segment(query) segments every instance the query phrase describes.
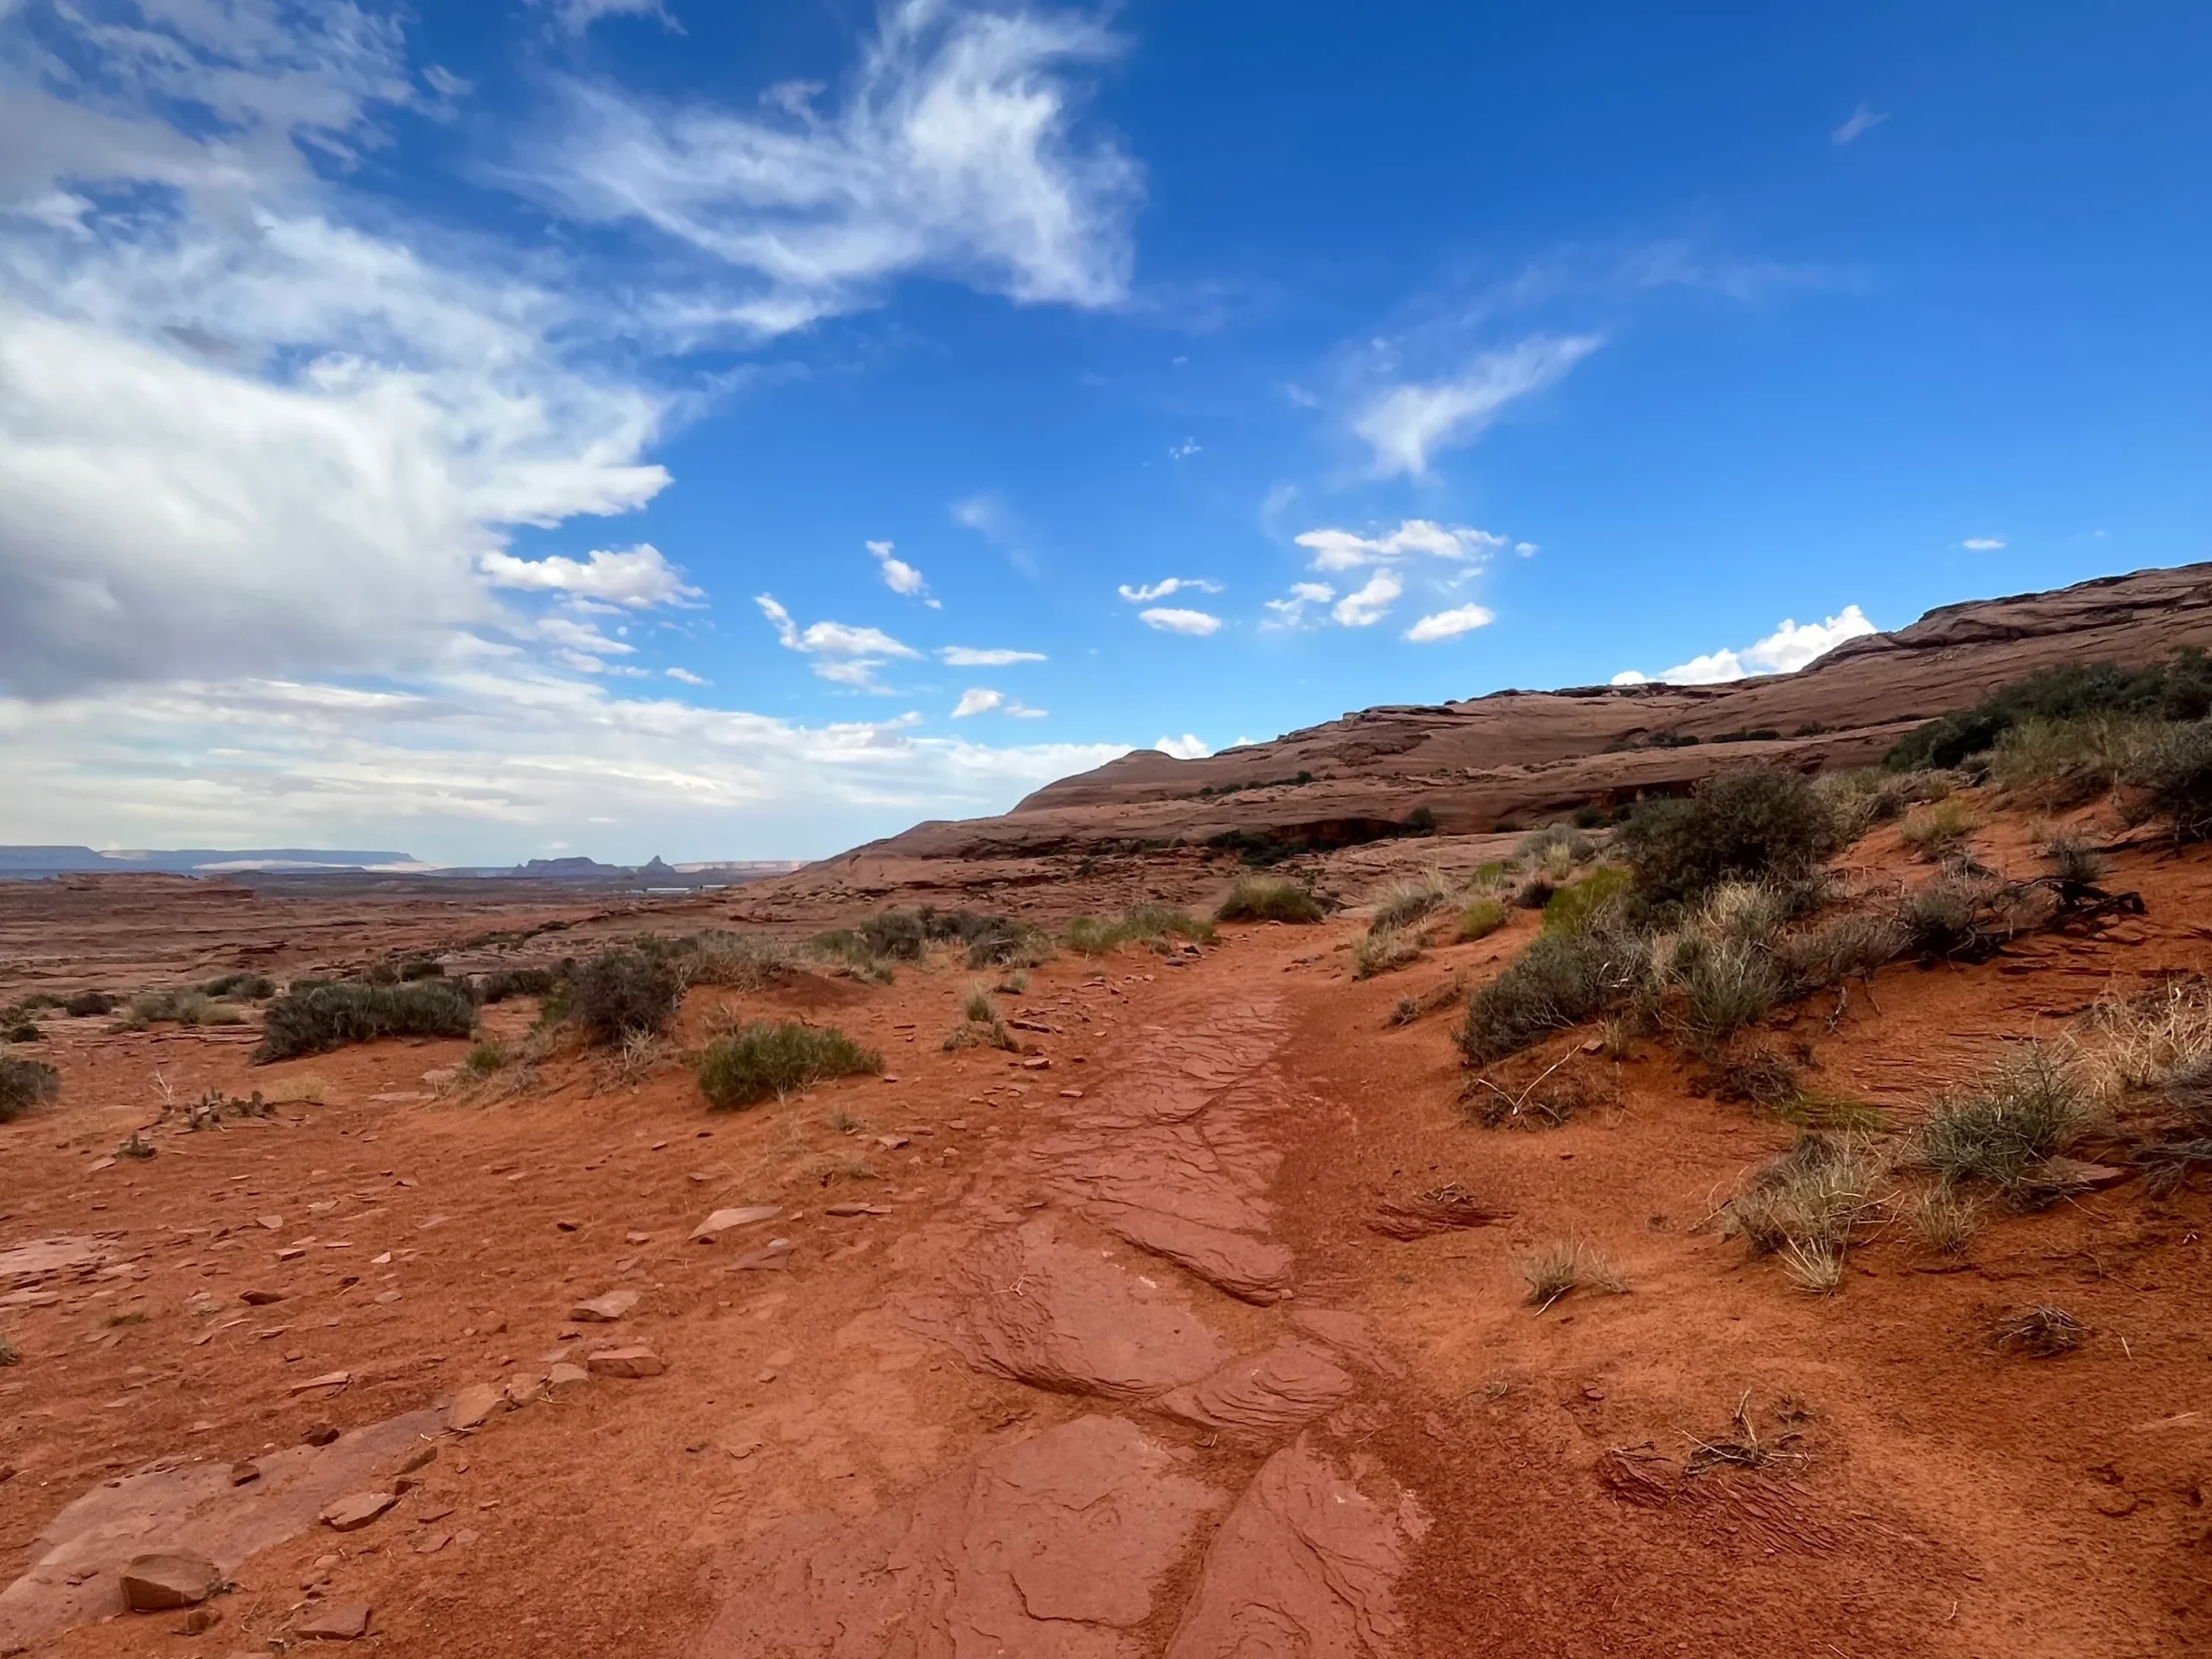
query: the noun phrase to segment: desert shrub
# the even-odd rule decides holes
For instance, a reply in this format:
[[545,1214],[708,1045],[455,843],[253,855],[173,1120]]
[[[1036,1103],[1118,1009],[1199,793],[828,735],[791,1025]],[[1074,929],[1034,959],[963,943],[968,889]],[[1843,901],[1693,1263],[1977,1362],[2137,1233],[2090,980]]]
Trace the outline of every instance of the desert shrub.
[[1430,872],[1418,878],[1394,882],[1384,888],[1376,906],[1370,928],[1370,932],[1396,931],[1427,917],[1449,899],[1450,889],[1440,874]]
[[413,957],[387,959],[372,964],[362,972],[361,981],[372,985],[391,985],[443,977],[443,965],[433,957]]
[[1895,912],[1908,947],[1929,956],[1948,957],[1977,944],[1986,924],[1992,920],[1998,885],[1989,879],[1947,870],[1904,896]]
[[478,1001],[487,1005],[521,996],[543,998],[551,994],[563,976],[560,970],[544,966],[494,969],[475,978],[472,987]]
[[1216,912],[1217,921],[1279,921],[1295,924],[1315,924],[1323,918],[1323,906],[1309,890],[1295,882],[1269,876],[1249,874],[1239,876]]
[[1785,988],[1770,956],[1758,946],[1738,941],[1725,941],[1701,953],[1682,979],[1681,1028],[1694,1044],[1709,1048],[1763,1017],[1783,998]]
[[2109,792],[2120,779],[2132,756],[2158,728],[2154,721],[2106,715],[2065,720],[2029,719],[2001,733],[1990,760],[1990,779],[1998,786],[2053,811],[2074,806]]
[[1608,909],[1580,932],[1543,932],[1498,976],[1475,991],[1455,1039],[1470,1063],[1482,1065],[1519,1051],[1552,1031],[1566,1029],[1618,1006],[1633,994],[1649,966],[1652,942]]
[[274,995],[276,988],[267,976],[250,972],[239,971],[221,976],[203,983],[199,988],[200,994],[212,998],[229,997],[250,1001],[264,1001]]
[[113,1013],[118,1005],[116,999],[106,993],[96,990],[84,990],[72,995],[63,1002],[63,1013],[73,1017],[104,1016]]
[[1652,903],[1698,899],[1725,880],[1800,874],[1824,863],[1842,842],[1834,815],[1806,779],[1796,773],[1758,766],[1728,770],[1700,783],[1688,798],[1644,803],[1617,833],[1616,844],[1631,868],[1637,893]]
[[507,1065],[511,1058],[505,1045],[496,1040],[483,1040],[474,1044],[460,1064],[461,1073],[471,1081],[480,1081],[494,1074]]
[[998,1016],[988,986],[979,982],[971,982],[965,989],[962,1004],[963,1017],[969,1020],[988,1022],[996,1020]]
[[895,964],[891,957],[877,953],[857,932],[844,928],[818,933],[807,942],[810,950],[836,974],[868,982],[888,985],[895,980]]
[[1555,849],[1564,854],[1569,866],[1587,861],[1595,854],[1595,846],[1589,836],[1570,824],[1555,823],[1523,837],[1516,845],[1515,858],[1531,865],[1542,865]]
[[2107,874],[2108,864],[2102,854],[2088,842],[2071,836],[2056,836],[2044,847],[2044,856],[2055,879],[2068,888],[2084,889],[2095,887]]
[[750,1023],[709,1045],[698,1063],[699,1087],[712,1108],[734,1109],[783,1096],[836,1077],[880,1073],[883,1063],[880,1053],[862,1047],[836,1028],[812,1027],[794,1021]]
[[1217,936],[1212,924],[1181,911],[1155,905],[1144,904],[1129,906],[1118,919],[1104,920],[1081,916],[1071,920],[1065,938],[1068,946],[1082,955],[1102,955],[1124,944],[1140,944],[1161,949],[1169,938],[1179,938],[1199,944],[1211,944]]
[[131,1024],[175,1023],[189,1027],[243,1024],[244,1014],[238,1009],[218,1001],[200,990],[189,989],[147,992],[132,996],[127,1007],[127,1018]]
[[1970,1197],[1948,1182],[1940,1182],[1919,1193],[1907,1210],[1908,1218],[1924,1245],[1940,1254],[1955,1255],[1963,1251],[1971,1242],[1980,1223],[1979,1210]]
[[2164,663],[2131,671],[2113,664],[2067,664],[2040,671],[1998,690],[1972,707],[1926,723],[1899,741],[1883,760],[1885,770],[1902,771],[1930,766],[1948,768],[1994,747],[2005,732],[2027,721],[2067,721],[2103,715],[2173,721],[2197,721],[2212,712],[2212,666],[2201,649],[2184,647]]
[[60,1083],[59,1072],[50,1065],[9,1053],[0,1052],[0,1122],[11,1122],[58,1095]]
[[1353,978],[1363,979],[1407,966],[1424,955],[1420,938],[1413,932],[1394,929],[1370,930],[1355,944],[1351,955]]
[[1723,1209],[1723,1236],[1741,1236],[1755,1255],[1794,1255],[1792,1277],[1820,1279],[1831,1260],[1839,1263],[1854,1230],[1872,1215],[1883,1168],[1868,1147],[1854,1136],[1802,1133],[1789,1150],[1758,1169]]
[[1579,1241],[1560,1240],[1549,1243],[1518,1259],[1516,1265],[1528,1287],[1527,1303],[1540,1313],[1575,1288],[1587,1286],[1615,1295],[1627,1293],[1626,1282],[1607,1258]]
[[1510,901],[1516,908],[1541,911],[1548,904],[1558,890],[1556,883],[1547,875],[1539,874],[1529,877],[1518,884],[1510,895]]
[[2193,976],[2170,981],[2132,998],[2107,994],[2082,1018],[2071,1044],[2070,1067],[2089,1099],[2106,1108],[2116,1107],[2129,1090],[2171,1091],[2178,1080],[2194,1080],[2212,1065],[2212,981]]
[[293,987],[270,1004],[264,1017],[264,1037],[252,1058],[258,1064],[331,1050],[352,1044],[397,1036],[468,1037],[476,1027],[476,1007],[464,988],[452,981],[435,979],[381,986],[359,982],[315,982]]
[[854,931],[871,955],[896,961],[918,961],[924,955],[931,936],[926,916],[920,912],[887,910],[861,923]]
[[568,1003],[568,1014],[591,1043],[613,1046],[635,1033],[657,1033],[665,1029],[675,1014],[682,992],[677,971],[660,954],[619,947],[605,952],[580,969],[575,976]]
[[1842,915],[1785,940],[1780,948],[1778,959],[1783,973],[1793,983],[1809,990],[1853,978],[1867,978],[1905,949],[1908,932],[1894,914],[1859,912]]
[[1962,850],[1977,823],[1968,804],[1956,797],[1914,809],[1906,817],[1898,833],[1903,843],[1925,861],[1937,862]]
[[1624,893],[1630,882],[1630,872],[1619,866],[1609,865],[1598,868],[1580,881],[1557,889],[1543,904],[1543,925],[1546,930],[1574,932],[1583,931],[1599,909]]
[[2000,1352],[2023,1354],[2035,1357],[2052,1357],[2078,1348],[2085,1332],[2082,1323],[2066,1310],[2044,1304],[2001,1317],[1991,1327],[1992,1345]]
[[1504,922],[1504,910],[1493,898],[1478,898],[1461,908],[1454,925],[1454,938],[1458,942],[1465,943],[1478,940],[1497,930]]
[[2200,841],[2212,835],[2212,720],[2167,728],[2142,741],[2126,763],[2120,780],[2137,793],[2126,804],[2127,817],[2138,823],[2164,819],[2176,842]]
[[965,966],[972,970],[995,967],[1020,969],[1041,965],[1055,954],[1055,947],[1049,933],[1001,916],[979,919],[981,925],[963,933]]
[[2037,1042],[2019,1047],[1976,1084],[1937,1101],[1916,1137],[1916,1160],[1948,1181],[1981,1179],[2010,1192],[2018,1190],[2031,1167],[2063,1149],[2082,1128],[2088,1114],[2082,1090],[2060,1053]]
[[1925,770],[1891,774],[1871,766],[1822,774],[1813,782],[1815,791],[1835,817],[1840,838],[1847,843],[1854,842],[1877,824],[1895,821],[1911,806],[1945,798],[1953,788],[1952,775],[1947,772]]

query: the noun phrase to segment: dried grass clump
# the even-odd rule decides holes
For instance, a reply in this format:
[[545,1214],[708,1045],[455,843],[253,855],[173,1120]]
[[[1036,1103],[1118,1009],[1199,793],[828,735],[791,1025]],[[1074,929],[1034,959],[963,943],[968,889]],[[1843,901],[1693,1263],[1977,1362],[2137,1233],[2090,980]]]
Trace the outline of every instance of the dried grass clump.
[[1872,767],[1824,773],[1814,781],[1815,791],[1834,815],[1840,833],[1848,844],[1878,824],[1897,820],[1911,806],[1945,798],[1955,785],[1948,772],[1931,770],[1891,772]]
[[1855,1230],[1872,1217],[1884,1167],[1870,1145],[1858,1136],[1802,1133],[1789,1151],[1760,1167],[1722,1211],[1723,1236],[1741,1236],[1755,1255],[1789,1255],[1792,1276],[1812,1289],[1833,1257],[1840,1282],[1840,1262]]
[[2016,1201],[2031,1194],[2032,1168],[2063,1148],[2078,1135],[2089,1117],[2086,1099],[2063,1055],[2047,1045],[2032,1042],[2016,1050],[1975,1085],[1939,1099],[1916,1136],[1916,1160],[1948,1182],[1982,1180],[2005,1191]]
[[1904,950],[1910,935],[1897,915],[1887,912],[1851,912],[1790,938],[1780,948],[1778,962],[1785,978],[1808,989],[1840,983],[1850,979],[1867,979]]
[[1587,1287],[1611,1294],[1625,1294],[1629,1287],[1608,1258],[1578,1240],[1551,1241],[1517,1260],[1516,1268],[1528,1287],[1527,1304],[1541,1313],[1575,1288]]
[[893,958],[877,952],[856,931],[838,928],[817,934],[808,941],[808,950],[834,976],[880,985],[889,985],[895,981],[896,963]]
[[1911,1201],[1905,1214],[1924,1245],[1941,1255],[1956,1255],[1965,1251],[1980,1225],[1980,1208],[1969,1196],[1946,1181],[1925,1189]]
[[2081,1020],[2070,1043],[2070,1066],[2088,1100],[2101,1109],[2116,1110],[2131,1091],[2166,1091],[2175,1081],[2212,1068],[2212,980],[2193,976],[2168,982],[2134,997],[2122,998],[2109,993]]
[[1951,798],[1916,809],[1908,815],[1898,830],[1901,842],[1925,862],[1938,862],[1963,850],[1979,822],[1967,803],[1959,798]]
[[2187,724],[2167,726],[2144,738],[2129,758],[2120,779],[2135,793],[2126,804],[2126,816],[2134,823],[2164,819],[2173,841],[2186,843],[2212,836],[2212,721],[2198,720]]
[[881,1054],[861,1046],[835,1027],[813,1027],[794,1021],[755,1021],[709,1044],[696,1069],[699,1084],[710,1106],[719,1109],[734,1109],[789,1095],[826,1080],[843,1076],[880,1073]]
[[1786,988],[1769,952],[1755,944],[1729,941],[1700,953],[1682,979],[1680,1027],[1694,1046],[1709,1051],[1738,1031],[1764,1018],[1783,999]]
[[1988,764],[1991,781],[2006,792],[2045,810],[2063,810],[2110,793],[2126,772],[2132,760],[2158,732],[2160,723],[2145,718],[2107,714],[2063,719],[2028,719],[2013,726],[2000,734]]
[[1180,938],[1200,944],[1212,944],[1217,936],[1212,924],[1180,910],[1156,905],[1142,904],[1128,907],[1118,919],[1101,920],[1085,916],[1076,917],[1069,923],[1064,940],[1069,948],[1082,955],[1103,955],[1125,944],[1137,944],[1163,950],[1169,938]]
[[175,1023],[192,1027],[244,1024],[244,1011],[217,1000],[200,988],[144,992],[132,996],[126,1007],[125,1023],[135,1029],[155,1023]]
[[1447,902],[1451,895],[1451,888],[1439,873],[1432,870],[1417,878],[1395,881],[1385,887],[1377,900],[1369,930],[1370,933],[1397,932],[1424,918]]
[[790,944],[760,933],[709,930],[681,943],[672,954],[671,966],[683,986],[698,985],[755,991],[790,980],[804,969],[800,952]]
[[1240,874],[1215,913],[1219,921],[1276,921],[1302,925],[1319,922],[1325,914],[1321,903],[1309,890],[1293,880],[1253,873]]
[[1353,978],[1362,980],[1401,969],[1421,959],[1425,953],[1418,933],[1409,931],[1385,930],[1370,931],[1354,944],[1351,956]]
[[1991,1327],[1992,1345],[1999,1352],[2037,1357],[2052,1357],[2077,1349],[2087,1331],[2078,1319],[2063,1308],[2041,1304],[2000,1318]]

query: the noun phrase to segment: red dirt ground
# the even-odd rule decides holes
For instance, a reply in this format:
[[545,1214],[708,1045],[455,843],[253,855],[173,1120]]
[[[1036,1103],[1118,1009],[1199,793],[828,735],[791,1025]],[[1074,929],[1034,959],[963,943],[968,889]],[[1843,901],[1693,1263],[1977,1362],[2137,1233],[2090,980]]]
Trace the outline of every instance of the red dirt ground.
[[[0,1643],[59,1656],[267,1651],[333,1603],[370,1605],[369,1648],[396,1653],[897,1656],[2152,1656],[2212,1649],[2212,1295],[2202,1191],[2153,1201],[2132,1180],[2039,1216],[1993,1218],[1961,1263],[1926,1256],[1899,1226],[1853,1253],[1842,1294],[1813,1300],[1708,1224],[1741,1175],[1793,1133],[1748,1108],[1696,1097],[1668,1052],[1576,1058],[1610,1100],[1553,1131],[1483,1130],[1466,1116],[1449,1011],[1394,1028],[1398,998],[1510,957],[1535,922],[1364,982],[1348,974],[1356,916],[1313,928],[1236,926],[1178,966],[1143,951],[1052,960],[1001,1003],[1033,1053],[940,1050],[970,975],[944,958],[883,988],[809,976],[760,995],[694,991],[683,1037],[701,1042],[721,1009],[832,1022],[885,1053],[887,1071],[741,1114],[712,1114],[673,1060],[631,1085],[606,1058],[569,1053],[524,1085],[440,1089],[465,1043],[386,1043],[256,1069],[250,1030],[108,1034],[104,1020],[50,1020],[43,1051],[66,1079],[59,1105],[0,1130],[0,1331],[22,1353],[0,1376]],[[2014,1039],[2053,1031],[2104,992],[2212,966],[2212,855],[2133,849],[2116,862],[2150,912],[2094,940],[2025,939],[1979,967],[1891,968],[1827,1030],[1828,1004],[1800,1009],[1778,1039],[1810,1044],[1824,1089],[1910,1114]],[[182,1615],[112,1612],[119,1560],[171,1543],[211,1555],[235,1581],[206,1634],[178,1634]],[[162,1101],[315,1077],[322,1100],[213,1131],[157,1130],[152,1159],[107,1160]],[[1516,1258],[1564,1237],[1607,1254],[1630,1291],[1526,1306]],[[2050,1361],[1997,1355],[1986,1337],[1997,1312],[2057,1302],[2090,1329],[2080,1351]],[[1373,1227],[1378,1208],[1454,1182],[1507,1218],[1402,1240]],[[1737,1408],[1802,1458],[1687,1475],[1689,1453],[1726,1435]],[[384,1490],[414,1445],[436,1449],[388,1513],[341,1534],[312,1518],[330,1497]],[[661,1357],[664,1375],[543,1383],[552,1366],[637,1344]],[[524,1403],[456,1435],[443,1407],[468,1385],[511,1380]],[[702,1243],[687,1236],[715,1209],[775,1205],[782,1213]],[[575,1322],[574,1304],[618,1289],[639,1300],[613,1324]],[[1853,855],[1881,874],[1906,868],[1891,831]],[[2025,869],[2018,827],[2000,827],[1981,855]],[[698,927],[729,908],[689,905],[655,925]],[[8,1252],[60,1237],[76,1267]],[[487,1008],[492,1030],[518,1033],[530,1007]],[[350,1433],[319,1452],[301,1444],[317,1421]]]

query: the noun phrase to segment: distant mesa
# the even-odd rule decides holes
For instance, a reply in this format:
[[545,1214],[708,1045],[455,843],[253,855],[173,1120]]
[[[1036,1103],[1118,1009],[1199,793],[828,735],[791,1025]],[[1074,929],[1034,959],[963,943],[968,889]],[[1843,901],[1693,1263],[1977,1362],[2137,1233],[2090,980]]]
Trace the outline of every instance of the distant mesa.
[[532,860],[510,867],[442,867],[423,861],[404,852],[302,849],[138,850],[101,852],[85,846],[0,846],[0,880],[37,880],[67,877],[150,875],[275,880],[335,878],[430,879],[524,879],[570,885],[609,885],[690,887],[728,886],[786,874],[800,867],[798,861],[720,861],[671,865],[657,855],[642,866],[607,864],[583,855]]

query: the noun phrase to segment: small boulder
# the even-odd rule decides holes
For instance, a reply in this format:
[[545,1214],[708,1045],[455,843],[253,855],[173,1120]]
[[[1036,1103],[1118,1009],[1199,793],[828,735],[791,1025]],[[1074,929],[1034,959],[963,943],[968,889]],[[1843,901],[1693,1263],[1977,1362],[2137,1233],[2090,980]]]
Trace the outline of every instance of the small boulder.
[[164,1552],[135,1557],[121,1571],[121,1586],[126,1606],[132,1611],[172,1611],[197,1605],[213,1595],[224,1580],[220,1569],[206,1558],[187,1554]]
[[272,1305],[283,1300],[283,1293],[264,1288],[250,1288],[240,1293],[239,1300],[247,1306],[258,1306]]
[[618,1321],[633,1309],[640,1299],[636,1291],[620,1290],[580,1302],[572,1307],[570,1318],[579,1322],[609,1323]]
[[242,1486],[260,1479],[263,1472],[257,1464],[251,1461],[242,1461],[232,1465],[229,1476],[232,1486]]
[[563,1362],[552,1364],[545,1379],[549,1387],[556,1388],[588,1380],[588,1373],[585,1369],[570,1363]]
[[447,1427],[451,1432],[461,1433],[479,1428],[492,1416],[507,1407],[509,1402],[499,1388],[487,1382],[467,1385],[457,1393],[448,1411]]
[[340,1432],[334,1426],[321,1421],[310,1425],[302,1431],[301,1438],[303,1443],[313,1447],[326,1446],[334,1442],[340,1436]]
[[588,1357],[588,1370],[590,1376],[631,1379],[645,1378],[662,1375],[667,1369],[664,1362],[649,1348],[639,1345],[601,1351]]
[[391,1492],[367,1491],[342,1497],[333,1501],[323,1509],[319,1518],[334,1531],[349,1532],[366,1526],[388,1511],[397,1500]]
[[359,1602],[333,1602],[324,1604],[295,1628],[295,1634],[302,1638],[318,1640],[355,1640],[368,1633],[372,1612],[369,1604]]
[[725,1231],[774,1219],[781,1213],[781,1206],[763,1205],[721,1209],[713,1212],[693,1230],[690,1236],[694,1242],[712,1243]]

